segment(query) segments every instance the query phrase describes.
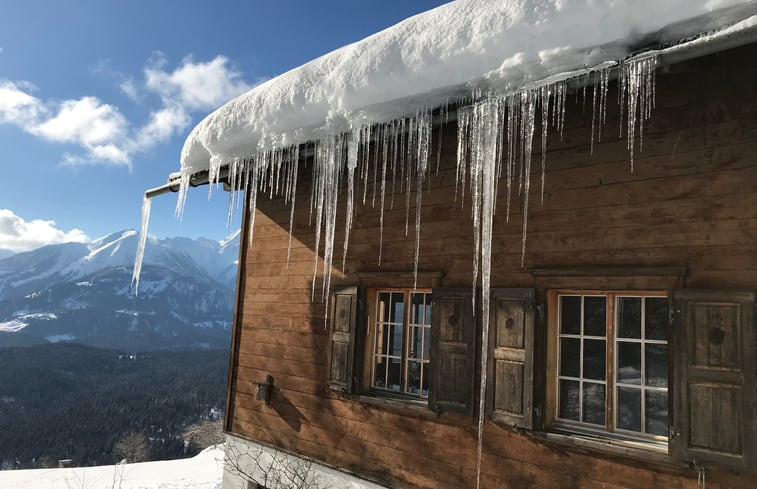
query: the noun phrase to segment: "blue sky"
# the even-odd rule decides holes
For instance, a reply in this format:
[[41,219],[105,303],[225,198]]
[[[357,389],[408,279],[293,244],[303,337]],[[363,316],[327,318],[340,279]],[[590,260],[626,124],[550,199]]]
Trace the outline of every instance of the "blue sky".
[[[410,16],[446,2],[430,0],[339,1],[335,0],[123,1],[5,1],[0,19],[0,164],[3,186],[0,195],[0,249],[24,250],[60,241],[93,239],[118,230],[138,227],[143,190],[163,184],[168,174],[178,170],[181,145],[192,127],[211,111],[262,80],[273,77],[350,42],[354,42]],[[183,220],[174,218],[175,194],[154,199],[149,233],[161,237],[178,235],[219,239],[226,235],[226,194],[217,191],[209,202],[206,188],[190,190]]]

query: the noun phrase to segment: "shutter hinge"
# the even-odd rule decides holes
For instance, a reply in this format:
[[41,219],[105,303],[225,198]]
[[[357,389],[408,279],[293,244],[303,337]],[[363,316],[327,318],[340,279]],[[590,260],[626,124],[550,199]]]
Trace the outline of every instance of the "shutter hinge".
[[677,308],[673,305],[669,305],[669,322],[673,322],[675,316],[681,313],[681,310]]

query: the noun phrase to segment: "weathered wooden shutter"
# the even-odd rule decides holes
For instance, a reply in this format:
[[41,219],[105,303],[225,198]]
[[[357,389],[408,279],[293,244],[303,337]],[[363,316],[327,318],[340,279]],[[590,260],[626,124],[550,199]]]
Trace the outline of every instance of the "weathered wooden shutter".
[[672,413],[670,436],[670,453],[674,458],[706,464],[716,464],[744,470],[757,471],[757,394],[755,328],[754,322],[755,294],[751,291],[681,289],[673,293],[673,328],[671,333]]
[[431,324],[431,342],[430,349],[431,383],[429,397],[429,407],[438,412],[454,412],[471,415],[473,411],[474,397],[475,355],[476,347],[475,336],[476,324],[472,309],[472,290],[468,288],[433,288]]
[[533,289],[511,288],[509,289],[493,289],[491,294],[490,311],[488,387],[489,407],[492,419],[522,428],[531,429],[533,425],[532,397],[533,393],[534,311],[535,294]]
[[349,393],[353,392],[354,376],[354,367],[358,306],[358,288],[353,286],[335,290],[331,297],[330,320],[330,352],[328,370],[328,384],[331,389]]

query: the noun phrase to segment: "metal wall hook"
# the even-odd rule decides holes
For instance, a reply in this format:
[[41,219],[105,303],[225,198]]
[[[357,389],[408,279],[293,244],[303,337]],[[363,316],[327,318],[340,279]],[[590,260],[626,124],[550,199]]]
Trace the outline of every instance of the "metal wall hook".
[[266,382],[256,382],[255,399],[259,401],[265,401],[266,406],[270,406],[271,401],[274,388],[274,377],[270,374],[266,376]]

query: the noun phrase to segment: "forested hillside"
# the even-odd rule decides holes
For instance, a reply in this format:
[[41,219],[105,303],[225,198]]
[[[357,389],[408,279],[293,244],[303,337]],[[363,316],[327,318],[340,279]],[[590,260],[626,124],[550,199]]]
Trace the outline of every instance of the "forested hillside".
[[73,459],[73,465],[86,465],[114,463],[113,445],[128,432],[142,432],[150,438],[151,460],[174,458],[192,455],[192,451],[185,451],[180,435],[186,425],[209,417],[212,410],[221,410],[224,404],[228,363],[228,350],[214,350],[177,352],[157,351],[136,355],[66,343],[0,350],[0,462],[3,468],[36,466],[67,458]]

